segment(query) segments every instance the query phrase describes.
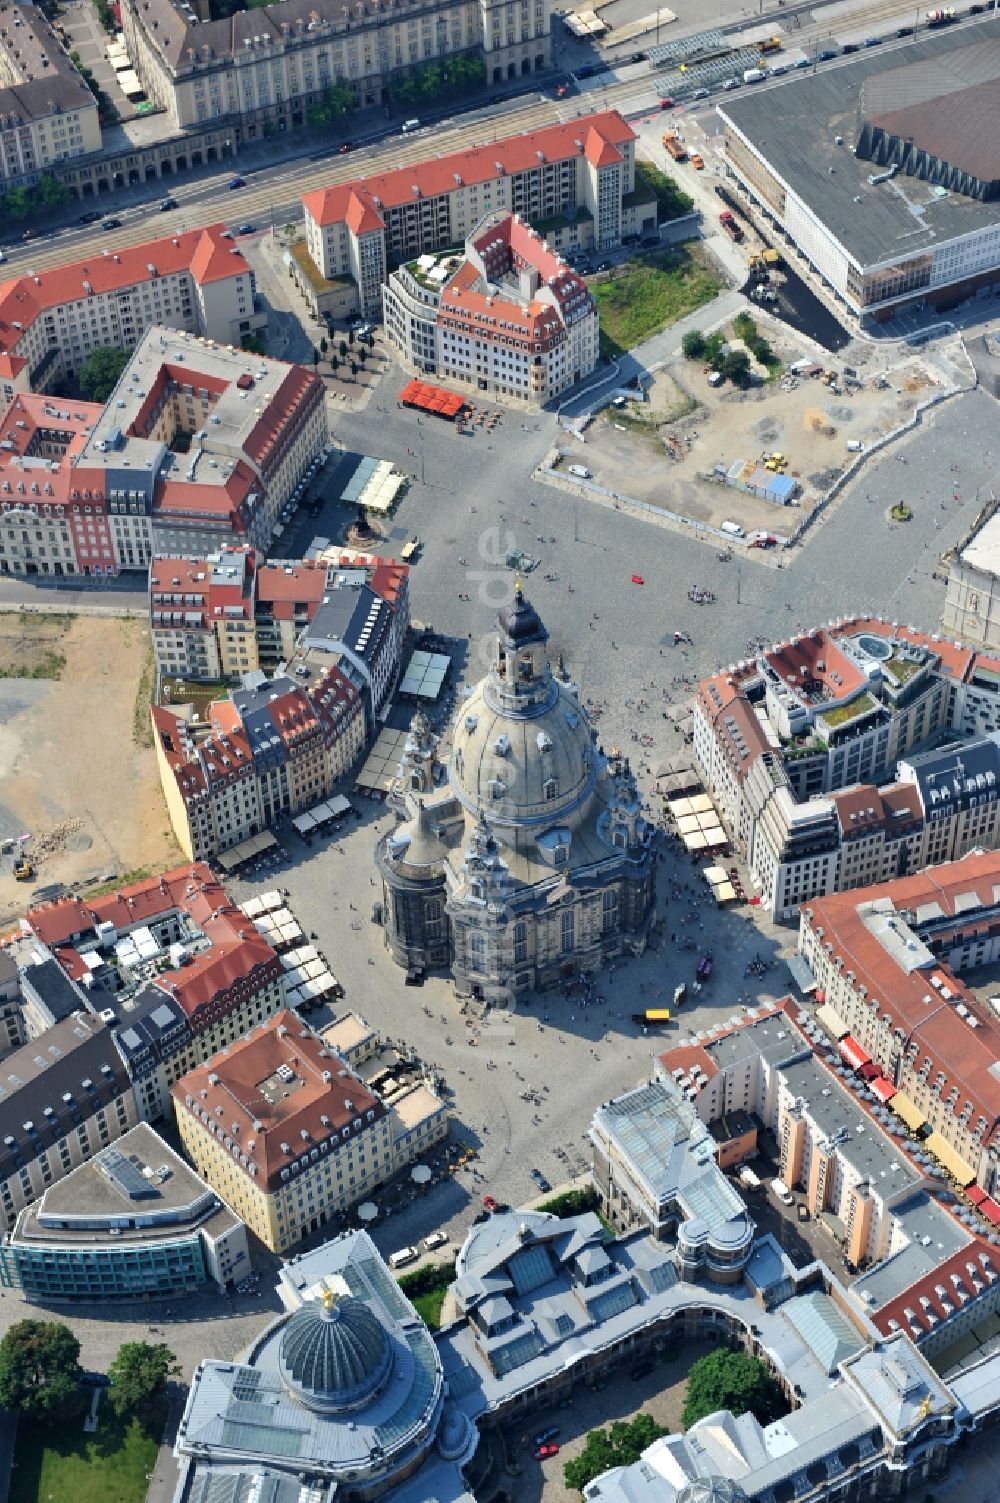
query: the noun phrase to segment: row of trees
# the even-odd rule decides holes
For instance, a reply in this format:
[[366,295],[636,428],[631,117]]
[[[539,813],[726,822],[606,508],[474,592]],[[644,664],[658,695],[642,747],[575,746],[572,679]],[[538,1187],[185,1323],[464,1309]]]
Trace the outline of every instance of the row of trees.
[[307,124],[316,129],[326,129],[336,125],[352,113],[356,104],[355,97],[349,85],[340,80],[326,89],[321,100],[307,110]]
[[0,196],[0,216],[20,222],[43,211],[61,207],[72,197],[70,190],[61,182],[50,174],[45,174],[38,183],[28,187],[19,187],[12,189]]
[[[788,1411],[782,1389],[767,1364],[741,1350],[733,1351],[724,1348],[715,1350],[694,1362],[689,1372],[681,1422],[686,1430],[708,1415],[725,1409],[735,1414],[753,1413],[761,1425],[767,1425]],[[617,1421],[609,1427],[589,1432],[582,1453],[564,1464],[564,1479],[567,1486],[582,1491],[593,1478],[612,1468],[633,1464],[648,1446],[668,1432],[649,1415],[640,1412],[631,1422]]]
[[[0,1342],[0,1406],[34,1416],[52,1416],[68,1406],[78,1389],[82,1374],[79,1362],[80,1342],[64,1323],[27,1319],[12,1325]],[[108,1401],[117,1415],[136,1414],[162,1393],[169,1379],[179,1373],[174,1354],[163,1343],[131,1342],[121,1345],[108,1371]]]
[[395,104],[405,107],[425,105],[442,98],[448,98],[473,92],[485,83],[486,71],[482,58],[472,53],[461,53],[440,62],[434,61],[426,63],[392,85],[392,96]]

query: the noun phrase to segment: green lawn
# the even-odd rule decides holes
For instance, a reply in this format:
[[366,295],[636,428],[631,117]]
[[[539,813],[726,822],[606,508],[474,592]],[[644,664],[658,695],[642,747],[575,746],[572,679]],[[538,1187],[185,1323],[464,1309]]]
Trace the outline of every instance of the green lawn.
[[9,1503],[143,1503],[148,1489],[147,1474],[153,1470],[163,1430],[166,1410],[162,1404],[149,1422],[117,1420],[102,1397],[98,1430],[93,1434],[83,1433],[82,1418],[89,1408],[90,1394],[81,1395],[81,1410],[71,1418],[35,1423],[23,1418],[19,1424]]
[[447,1286],[424,1294],[410,1295],[411,1301],[418,1313],[432,1331],[439,1328],[441,1313]]
[[591,280],[591,291],[598,305],[601,326],[600,347],[602,355],[616,358],[655,333],[708,302],[723,286],[720,277],[700,260],[692,242],[680,246],[639,255],[612,271]]

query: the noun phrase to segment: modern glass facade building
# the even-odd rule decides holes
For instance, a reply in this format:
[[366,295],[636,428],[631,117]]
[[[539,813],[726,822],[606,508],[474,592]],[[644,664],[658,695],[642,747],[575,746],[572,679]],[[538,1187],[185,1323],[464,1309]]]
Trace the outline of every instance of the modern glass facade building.
[[13,1230],[0,1246],[0,1285],[21,1288],[29,1298],[48,1301],[170,1298],[212,1284],[221,1290],[243,1278],[250,1270],[245,1227],[236,1214],[144,1123],[57,1184],[50,1187],[41,1200],[22,1211]]

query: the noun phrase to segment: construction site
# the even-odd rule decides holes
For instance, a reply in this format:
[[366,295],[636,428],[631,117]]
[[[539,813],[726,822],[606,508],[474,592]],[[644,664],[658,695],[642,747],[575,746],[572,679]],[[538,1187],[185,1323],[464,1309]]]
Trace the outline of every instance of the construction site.
[[716,529],[731,520],[746,534],[790,535],[845,469],[878,440],[910,419],[915,403],[932,393],[941,380],[918,356],[910,359],[890,377],[859,382],[836,360],[823,364],[805,355],[789,333],[769,321],[763,327],[782,368],[776,376],[741,389],[724,380],[713,385],[714,373],[699,361],[679,358],[654,374],[642,400],[607,408],[586,430],[583,457],[594,483],[622,497],[652,503]]

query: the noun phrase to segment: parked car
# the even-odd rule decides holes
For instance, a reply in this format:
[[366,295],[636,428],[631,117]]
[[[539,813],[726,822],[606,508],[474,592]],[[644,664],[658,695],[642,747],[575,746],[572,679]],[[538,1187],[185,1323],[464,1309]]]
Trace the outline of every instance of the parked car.
[[483,1205],[488,1212],[493,1213],[498,1209],[498,1203],[494,1197],[489,1194],[485,1194],[482,1198]]
[[544,1460],[559,1454],[559,1445],[555,1443],[550,1443],[537,1448],[533,1453],[534,1460]]
[[822,49],[817,55],[817,61],[827,61],[835,59],[837,55],[835,51],[828,49]]
[[253,234],[256,228],[255,224],[251,222],[247,222],[238,226],[236,233],[241,236]]
[[107,1374],[98,1371],[85,1369],[81,1371],[80,1380],[81,1385],[98,1388],[105,1388],[110,1386],[110,1380]]
[[431,1251],[447,1244],[448,1240],[447,1234],[439,1230],[428,1235],[424,1240],[424,1246],[426,1250]]
[[864,48],[872,48],[881,45],[883,39],[879,36],[871,36],[865,39],[864,44]]
[[706,99],[710,97],[710,91],[706,88],[699,88],[693,92],[691,97],[693,101]]
[[90,210],[79,216],[78,223],[84,225],[95,223],[101,219],[101,212],[96,210]]
[[345,141],[339,146],[339,154],[347,154],[354,150],[354,143],[351,141]]
[[650,1375],[654,1370],[654,1364],[652,1360],[646,1359],[636,1364],[631,1370],[629,1375],[632,1382],[639,1381]]
[[530,1172],[530,1176],[537,1187],[543,1194],[551,1191],[551,1184],[544,1175],[536,1168],[532,1168]]
[[534,1436],[532,1444],[536,1448],[540,1448],[555,1439],[560,1434],[560,1427],[557,1425],[550,1425],[539,1432]]
[[230,179],[227,186],[230,191],[242,188],[246,186],[245,179],[241,176],[237,175]]
[[411,1246],[406,1246],[391,1254],[388,1260],[390,1269],[394,1270],[416,1260],[419,1255],[418,1248]]
[[159,203],[159,208],[160,212],[165,212],[178,208],[178,202],[175,198],[168,196]]
[[123,222],[120,218],[112,217],[102,221],[101,228],[104,231],[110,231],[123,227]]
[[673,108],[675,103],[674,99],[670,97],[665,97],[660,99],[660,109],[665,110]]

